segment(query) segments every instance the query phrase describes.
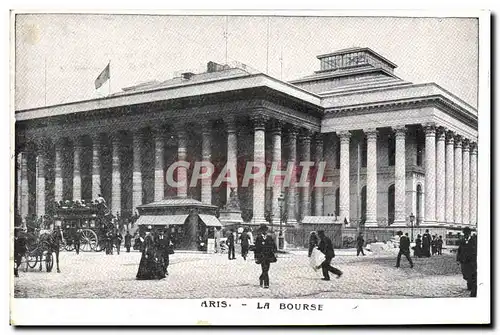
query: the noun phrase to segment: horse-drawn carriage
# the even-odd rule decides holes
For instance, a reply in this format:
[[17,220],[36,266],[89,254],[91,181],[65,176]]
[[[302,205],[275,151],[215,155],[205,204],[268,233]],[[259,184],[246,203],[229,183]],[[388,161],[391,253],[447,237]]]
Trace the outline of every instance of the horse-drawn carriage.
[[80,239],[80,251],[99,251],[104,250],[106,241],[106,234],[110,231],[114,229],[112,216],[105,208],[93,206],[94,207],[81,207],[57,208],[55,212],[54,221],[54,226],[60,226],[64,237],[64,242],[61,246],[61,250],[73,251],[75,247],[74,244],[75,238],[79,233]]
[[[60,272],[59,267],[59,251],[62,238],[61,231],[58,229],[53,230],[37,229],[30,231],[24,231],[19,228],[15,228],[20,230],[17,237],[22,243],[16,241],[15,249],[15,253],[19,255],[20,260],[24,257],[26,265],[26,270],[29,268],[34,268],[38,265],[41,272],[43,263],[45,263],[46,271],[51,273],[54,263],[54,252],[57,266],[57,272]],[[18,263],[16,269],[22,264]]]

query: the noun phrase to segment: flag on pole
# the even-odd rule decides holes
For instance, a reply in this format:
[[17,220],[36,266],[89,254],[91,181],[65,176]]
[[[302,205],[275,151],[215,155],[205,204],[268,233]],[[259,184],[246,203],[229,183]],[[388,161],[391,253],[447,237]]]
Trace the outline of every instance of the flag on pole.
[[108,80],[110,79],[110,65],[108,62],[108,64],[105,68],[100,74],[95,81],[95,88],[98,89]]

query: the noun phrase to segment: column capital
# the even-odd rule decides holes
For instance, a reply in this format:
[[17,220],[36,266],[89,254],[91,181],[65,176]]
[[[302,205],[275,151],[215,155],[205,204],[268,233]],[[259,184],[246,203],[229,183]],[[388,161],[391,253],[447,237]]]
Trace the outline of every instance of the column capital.
[[455,136],[454,132],[453,132],[449,130],[447,131],[446,132],[446,144],[448,145],[452,145],[454,144]]
[[461,135],[456,135],[455,134],[454,139],[455,148],[461,148],[462,146],[462,139],[463,139]]
[[311,139],[311,135],[312,135],[311,131],[308,129],[302,128],[299,133],[299,140],[303,142],[309,142],[310,144]]
[[75,148],[79,148],[83,147],[83,137],[79,135],[74,135],[70,137],[70,138],[73,143],[73,145]]
[[296,138],[299,132],[299,129],[295,126],[290,126],[289,128],[288,126],[287,132],[289,137],[292,138]]
[[436,130],[437,140],[440,141],[445,141],[446,137],[446,132],[447,132],[445,128],[443,127],[437,127]]
[[367,128],[369,129],[364,129],[363,131],[365,134],[367,140],[376,140],[378,135],[378,132],[376,128]]
[[341,131],[336,133],[339,138],[341,143],[349,143],[351,135],[352,134],[348,131]]
[[407,130],[405,125],[399,125],[401,126],[396,126],[392,127],[393,130],[396,137],[397,138],[405,137],[406,133]]
[[281,134],[284,124],[281,120],[275,119],[273,119],[272,122],[272,134],[275,135],[281,135]]
[[319,132],[317,132],[314,137],[314,140],[317,145],[319,145],[323,144],[323,134]]
[[470,154],[473,155],[477,155],[477,143],[471,141],[470,144]]
[[199,123],[201,127],[201,131],[202,135],[211,135],[212,131],[212,120],[200,120]]
[[462,148],[464,152],[466,151],[468,152],[470,148],[470,141],[467,139],[463,139],[462,144]]
[[269,119],[265,115],[261,114],[252,114],[250,118],[253,124],[254,128],[254,130],[265,130],[265,128],[266,124]]
[[427,124],[423,124],[423,128],[426,136],[430,136],[434,137],[436,134],[436,124],[434,123],[425,123]]
[[108,135],[111,140],[113,144],[119,144],[121,140],[121,132],[118,130],[111,132]]

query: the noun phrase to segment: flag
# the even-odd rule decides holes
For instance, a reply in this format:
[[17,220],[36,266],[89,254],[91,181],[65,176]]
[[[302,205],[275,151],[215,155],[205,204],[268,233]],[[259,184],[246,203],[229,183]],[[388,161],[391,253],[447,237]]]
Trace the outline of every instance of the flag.
[[110,65],[108,62],[108,64],[105,68],[100,74],[95,81],[95,88],[98,89],[108,80],[110,79]]

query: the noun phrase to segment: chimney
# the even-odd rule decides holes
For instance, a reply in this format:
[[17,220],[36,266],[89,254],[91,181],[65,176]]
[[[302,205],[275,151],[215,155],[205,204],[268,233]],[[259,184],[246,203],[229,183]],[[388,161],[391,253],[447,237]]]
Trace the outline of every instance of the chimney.
[[181,74],[182,79],[188,80],[192,78],[195,74],[192,72],[186,72]]

